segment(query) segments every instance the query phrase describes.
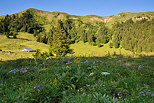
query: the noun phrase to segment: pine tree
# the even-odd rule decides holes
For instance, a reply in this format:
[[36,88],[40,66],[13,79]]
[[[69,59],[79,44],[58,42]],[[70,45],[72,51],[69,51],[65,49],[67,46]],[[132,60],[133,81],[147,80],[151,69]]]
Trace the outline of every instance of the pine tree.
[[63,26],[60,20],[58,24],[58,25],[55,29],[55,31],[53,35],[53,40],[51,44],[51,48],[52,54],[56,55],[57,56],[64,56],[68,53],[72,53],[72,51],[69,47],[69,41],[67,37],[66,38],[66,34],[63,28]]

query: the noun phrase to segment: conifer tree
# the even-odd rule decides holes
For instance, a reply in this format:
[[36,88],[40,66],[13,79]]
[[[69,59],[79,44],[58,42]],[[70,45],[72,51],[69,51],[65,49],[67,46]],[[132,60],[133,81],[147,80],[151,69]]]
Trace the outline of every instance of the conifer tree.
[[68,53],[72,53],[72,51],[69,47],[69,41],[67,37],[66,38],[66,34],[63,28],[62,22],[60,21],[58,21],[58,25],[55,29],[55,31],[53,35],[53,40],[51,44],[51,48],[52,54],[55,54],[57,56],[64,56]]

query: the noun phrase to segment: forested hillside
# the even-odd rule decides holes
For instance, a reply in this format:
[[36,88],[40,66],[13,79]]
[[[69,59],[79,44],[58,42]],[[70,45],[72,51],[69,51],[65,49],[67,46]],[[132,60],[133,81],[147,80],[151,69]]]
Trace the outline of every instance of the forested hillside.
[[[31,8],[12,15],[8,15],[1,17],[0,22],[0,34],[5,35],[9,38],[11,37],[16,38],[19,31],[20,32],[27,32],[32,34],[36,37],[38,42],[42,42],[48,44],[53,48],[58,48],[58,46],[60,46],[66,49],[70,47],[69,46],[65,46],[72,43],[76,43],[80,41],[87,42],[92,45],[100,47],[102,47],[104,44],[109,43],[111,48],[113,47],[118,48],[120,47],[134,52],[153,52],[154,50],[153,43],[154,45],[154,12],[136,13],[123,13],[116,15],[115,15],[108,17],[103,17],[92,15],[84,16],[80,16],[70,15],[65,13],[52,11],[43,11]],[[63,49],[62,51],[68,52],[69,51]],[[59,41],[59,45],[58,43],[57,41]]]
[[0,33],[6,35],[9,39],[9,36],[14,36],[12,37],[16,38],[17,32],[27,32],[35,35],[42,31],[43,28],[38,24],[34,18],[32,13],[28,10],[25,12],[21,14],[23,15],[15,14],[11,15],[7,15],[2,19],[0,21]]
[[154,19],[150,20],[145,19],[138,21],[135,22],[131,19],[127,20],[126,22],[118,23],[113,27],[114,29],[113,43],[116,48],[120,47],[120,46],[126,49],[127,50],[129,50],[135,52],[140,52],[144,51],[146,52],[150,52],[154,51]]

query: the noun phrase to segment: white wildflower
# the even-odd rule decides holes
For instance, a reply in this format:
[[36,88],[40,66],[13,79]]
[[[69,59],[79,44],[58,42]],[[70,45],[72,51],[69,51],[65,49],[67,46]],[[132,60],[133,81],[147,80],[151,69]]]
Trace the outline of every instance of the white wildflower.
[[32,69],[30,68],[23,68],[21,69],[14,69],[9,71],[8,74],[10,73],[14,74],[18,72],[25,73],[30,70]]
[[95,75],[94,74],[94,73],[90,73],[89,76]]
[[11,73],[16,74],[14,73],[21,71],[18,69],[15,69],[11,70],[7,73]]
[[109,75],[111,73],[105,72],[100,73],[103,75]]
[[138,68],[138,70],[142,70],[140,69],[144,67],[143,65],[139,65]]
[[88,87],[91,85],[87,84],[85,85]]

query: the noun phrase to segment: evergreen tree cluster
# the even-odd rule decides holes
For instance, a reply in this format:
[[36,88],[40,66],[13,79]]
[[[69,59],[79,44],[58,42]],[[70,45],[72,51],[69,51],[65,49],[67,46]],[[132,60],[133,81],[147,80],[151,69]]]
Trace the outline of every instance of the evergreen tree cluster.
[[114,34],[112,39],[114,47],[118,48],[118,47],[122,46],[121,47],[134,52],[140,52],[144,51],[146,52],[150,52],[154,51],[154,19],[150,20],[146,19],[135,21],[134,21],[131,19],[130,19],[125,22],[120,23],[116,23],[116,25],[114,25],[113,30],[114,30]]
[[[53,35],[56,35],[57,39],[58,37],[57,31],[63,31],[63,35],[67,36],[66,37],[69,41],[69,43],[73,43],[81,41],[85,42],[89,42],[90,44],[100,46],[105,44],[109,42],[109,41],[112,37],[111,32],[105,25],[105,24],[101,22],[89,23],[84,23],[84,22],[80,20],[76,20],[66,19],[67,20],[63,20],[53,21],[50,25],[51,27],[50,32],[44,32],[40,35],[38,37],[37,41],[42,42],[49,44],[51,44],[53,40]],[[58,30],[57,28],[58,26]]]
[[31,12],[27,10],[27,11],[21,14],[22,15],[15,14],[11,15],[7,15],[2,19],[0,19],[0,32],[1,34],[5,34],[9,39],[10,36],[14,36],[12,37],[16,38],[17,32],[26,32],[31,33],[35,35],[36,35],[43,30],[43,29],[40,24],[37,23],[33,16]]
[[59,22],[57,26],[54,28],[53,27],[54,31],[54,32],[51,38],[49,38],[53,41],[50,41],[51,50],[52,54],[55,54],[57,56],[64,56],[69,53],[73,53],[72,49],[70,49],[69,44],[69,39],[67,37],[66,31],[64,29],[61,21],[57,21]]

